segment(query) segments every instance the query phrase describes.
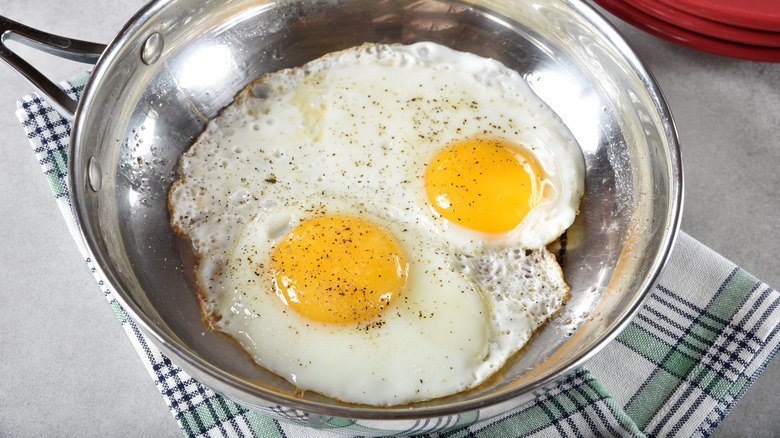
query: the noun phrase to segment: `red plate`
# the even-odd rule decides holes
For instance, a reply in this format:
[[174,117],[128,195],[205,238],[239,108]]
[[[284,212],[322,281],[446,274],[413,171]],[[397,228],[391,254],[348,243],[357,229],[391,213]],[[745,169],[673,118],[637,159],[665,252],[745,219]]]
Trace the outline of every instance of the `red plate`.
[[694,32],[721,39],[745,44],[774,47],[780,47],[780,32],[772,32],[734,26],[716,21],[706,19],[669,6],[660,0],[622,0],[632,6],[671,24]]
[[619,18],[640,29],[671,42],[694,49],[718,55],[749,60],[769,62],[780,62],[780,48],[743,44],[711,37],[678,27],[643,12],[620,0],[593,0],[598,4]]
[[776,0],[660,0],[664,3],[677,9],[683,10],[691,14],[728,24],[737,26],[770,31],[780,32],[780,1]]

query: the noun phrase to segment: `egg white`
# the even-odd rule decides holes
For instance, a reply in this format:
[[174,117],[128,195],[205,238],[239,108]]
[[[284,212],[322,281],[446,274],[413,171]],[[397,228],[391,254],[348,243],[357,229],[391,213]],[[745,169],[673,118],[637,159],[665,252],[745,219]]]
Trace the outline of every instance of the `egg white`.
[[[248,87],[210,123],[201,137],[181,159],[181,178],[172,188],[169,199],[173,227],[190,238],[199,257],[197,276],[205,313],[213,326],[238,340],[256,362],[300,387],[350,402],[387,406],[448,395],[477,385],[498,368],[559,308],[569,291],[556,262],[543,246],[554,240],[573,222],[583,190],[584,168],[581,151],[564,124],[531,90],[518,74],[495,61],[428,43],[409,45],[368,45],[328,55],[299,68],[266,75]],[[378,320],[344,325],[315,323],[286,308],[272,291],[271,281],[262,274],[271,248],[284,232],[307,218],[335,212],[372,218],[394,234],[411,257],[409,281],[401,296]],[[545,172],[544,200],[516,229],[498,236],[489,236],[450,224],[432,209],[425,196],[423,170],[437,152],[452,142],[475,136],[502,138],[529,149]]]

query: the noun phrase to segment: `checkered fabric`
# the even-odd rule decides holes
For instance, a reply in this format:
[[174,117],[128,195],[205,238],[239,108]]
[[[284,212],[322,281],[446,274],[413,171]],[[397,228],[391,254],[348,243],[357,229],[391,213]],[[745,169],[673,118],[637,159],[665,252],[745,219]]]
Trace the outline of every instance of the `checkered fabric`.
[[[483,421],[469,413],[436,423],[427,420],[409,421],[406,436],[426,432],[431,437],[543,437],[594,436],[671,437],[709,436],[777,352],[779,343],[780,294],[682,232],[670,259],[646,303],[627,328],[592,360],[528,404],[493,419]],[[71,207],[67,181],[67,160],[70,125],[35,93],[20,99],[18,114],[65,219],[99,285],[184,434],[193,437],[310,437],[381,435],[384,431],[367,422],[322,417],[319,430],[305,426],[312,420],[306,413],[278,406],[258,413],[216,394],[181,370],[145,338],[98,274],[79,235]],[[71,97],[78,98],[86,82],[86,73],[60,85]]]

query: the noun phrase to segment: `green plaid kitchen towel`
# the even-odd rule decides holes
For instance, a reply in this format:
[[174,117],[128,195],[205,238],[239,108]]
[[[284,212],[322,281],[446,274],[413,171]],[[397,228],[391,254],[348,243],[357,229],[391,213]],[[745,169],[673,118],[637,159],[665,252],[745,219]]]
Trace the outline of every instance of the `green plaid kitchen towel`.
[[[453,417],[452,421],[434,425],[424,421],[409,421],[408,434],[438,429],[427,437],[466,437],[667,436],[685,437],[710,435],[778,351],[779,342],[780,294],[682,232],[670,259],[645,305],[626,329],[591,361],[535,400],[500,417],[482,421],[466,416]],[[106,283],[96,275],[99,284],[185,436],[294,437],[343,436],[348,427],[363,427],[363,436],[380,433],[369,425],[324,421],[320,430],[305,427],[307,414],[281,407],[255,413],[213,392],[182,371],[145,338],[119,304]],[[34,93],[21,99],[17,114],[34,149],[68,226],[92,271],[96,272],[79,234],[71,208],[67,180],[67,159],[70,124]],[[77,99],[86,82],[86,73],[60,85],[73,97]],[[264,413],[288,419],[279,422]]]

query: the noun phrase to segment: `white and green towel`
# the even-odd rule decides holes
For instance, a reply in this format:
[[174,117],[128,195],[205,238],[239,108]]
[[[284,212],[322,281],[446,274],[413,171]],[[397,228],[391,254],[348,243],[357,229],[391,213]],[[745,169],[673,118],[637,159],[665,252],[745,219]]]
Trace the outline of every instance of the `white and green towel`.
[[[775,355],[779,346],[780,294],[776,291],[682,232],[667,264],[646,303],[627,328],[592,360],[536,400],[497,418],[485,421],[465,416],[456,417],[428,437],[564,437],[619,436],[684,437],[709,436]],[[251,411],[213,392],[182,371],[143,336],[115,298],[107,284],[96,275],[99,284],[185,436],[294,437],[342,436],[346,434],[371,435],[378,433],[370,424],[334,419],[324,422],[319,430],[308,428],[306,414],[280,406],[265,413]],[[95,271],[75,224],[67,182],[67,163],[70,124],[34,93],[21,99],[17,114],[34,149],[66,222],[89,266]],[[60,85],[73,97],[78,98],[86,81],[86,73]],[[431,427],[422,420],[409,422],[408,436]],[[279,422],[268,414],[287,419]]]

